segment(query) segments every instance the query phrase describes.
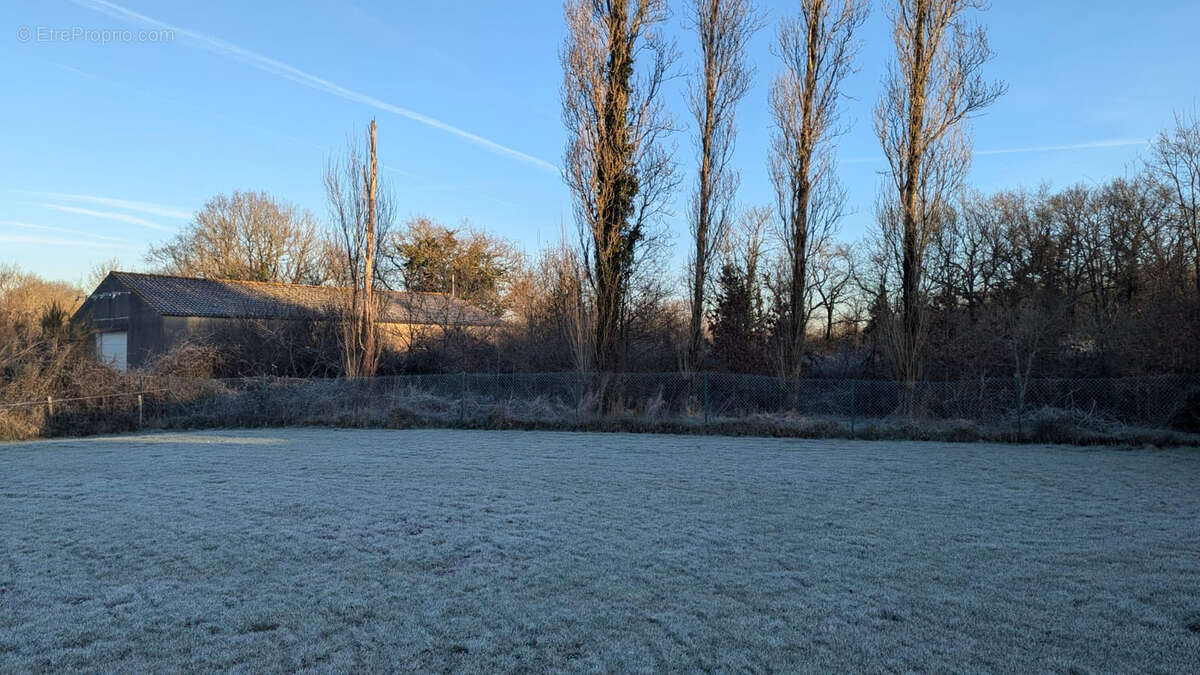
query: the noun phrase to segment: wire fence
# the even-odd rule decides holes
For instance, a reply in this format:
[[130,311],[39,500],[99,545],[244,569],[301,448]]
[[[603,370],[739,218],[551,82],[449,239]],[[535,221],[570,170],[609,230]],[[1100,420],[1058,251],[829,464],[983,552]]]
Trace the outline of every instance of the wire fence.
[[608,374],[566,373],[470,373],[396,376],[356,379],[296,379],[267,377],[213,380],[148,375],[129,379],[128,388],[89,396],[0,403],[0,424],[7,417],[40,417],[45,434],[93,433],[143,427],[228,426],[287,424],[398,424],[411,423],[479,424],[509,421],[567,424],[618,419],[668,421],[699,425],[745,420],[830,420],[850,430],[882,420],[914,422],[955,420],[1008,425],[1019,431],[1050,413],[1074,419],[1155,429],[1175,428],[1200,396],[1200,376],[1176,375],[1135,378],[1085,379],[998,379],[906,383],[886,380],[800,379],[721,373],[656,373]]

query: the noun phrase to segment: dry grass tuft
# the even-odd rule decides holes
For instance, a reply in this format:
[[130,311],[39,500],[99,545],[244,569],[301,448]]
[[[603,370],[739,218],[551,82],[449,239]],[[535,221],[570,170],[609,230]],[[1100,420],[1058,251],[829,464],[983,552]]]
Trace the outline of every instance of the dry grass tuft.
[[[702,412],[670,409],[659,391],[645,399],[610,402],[610,414],[599,415],[602,394],[584,391],[578,405],[572,397],[547,395],[491,396],[470,392],[463,400],[434,386],[396,385],[387,380],[299,379],[263,378],[227,381],[147,375],[140,384],[148,393],[143,397],[142,426],[167,429],[323,426],[358,428],[414,428],[433,427],[490,429],[569,430],[773,437],[971,442],[1004,442],[1163,447],[1200,444],[1200,436],[1174,431],[1131,427],[1076,411],[1046,408],[989,424],[963,419],[912,419],[900,417],[860,419],[782,413],[713,417],[705,424]],[[97,379],[97,390],[123,394],[59,405],[52,417],[41,407],[15,414],[0,414],[0,438],[14,439],[48,436],[108,433],[138,429],[137,391],[138,381],[103,369],[107,375]]]

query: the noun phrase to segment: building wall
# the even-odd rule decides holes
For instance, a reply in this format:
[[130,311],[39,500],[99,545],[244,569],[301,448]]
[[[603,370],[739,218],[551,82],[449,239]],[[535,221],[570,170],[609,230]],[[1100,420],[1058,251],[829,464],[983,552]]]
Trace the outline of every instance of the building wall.
[[[283,320],[255,320],[219,318],[162,316],[163,332],[162,348],[169,349],[187,341],[203,341],[226,331],[245,327],[247,323],[267,327],[289,325],[291,321]],[[444,331],[440,326],[421,324],[401,324],[390,323],[381,325],[382,341],[385,347],[401,351],[407,350],[415,341],[435,339],[441,336]],[[485,334],[489,327],[466,327],[467,332],[477,336]]]
[[163,325],[163,317],[135,296],[130,304],[130,326],[128,334],[128,359],[130,368],[138,368],[146,364],[150,358],[164,350]]
[[163,349],[168,350],[186,342],[203,342],[226,330],[235,327],[235,323],[244,321],[224,318],[167,316],[162,318],[163,324]]
[[[430,343],[443,337],[447,331],[444,327],[431,324],[383,324],[382,332],[384,345],[397,351],[407,351],[415,344],[419,342]],[[458,328],[472,337],[485,338],[495,333],[495,327],[489,326],[467,326]]]
[[136,368],[144,364],[153,354],[162,352],[163,346],[163,332],[162,317],[115,278],[110,276],[99,285],[76,314],[74,319],[85,322],[95,332],[113,332],[122,331],[127,333],[127,363],[129,368]]
[[[186,342],[202,342],[212,338],[222,332],[245,327],[247,319],[213,318],[189,316],[163,316],[159,314],[116,278],[108,276],[93,292],[75,316],[75,320],[84,321],[95,332],[125,332],[127,336],[127,362],[129,369],[143,367],[156,356]],[[440,326],[426,324],[382,324],[382,338],[385,348],[406,352],[415,342],[435,340],[445,333]],[[486,327],[466,327],[469,333],[481,336],[492,330]],[[252,322],[269,326],[291,324],[286,320]]]

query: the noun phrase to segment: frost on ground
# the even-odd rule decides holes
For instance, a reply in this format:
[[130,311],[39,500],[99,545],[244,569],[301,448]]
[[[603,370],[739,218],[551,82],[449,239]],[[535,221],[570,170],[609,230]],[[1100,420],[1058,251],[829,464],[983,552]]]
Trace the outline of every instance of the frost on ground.
[[0,445],[0,672],[82,668],[108,672],[231,668],[246,672],[289,670],[668,670],[1195,672],[1200,669],[1200,453],[1193,450],[1130,452],[1043,447],[478,431],[292,430],[157,435]]

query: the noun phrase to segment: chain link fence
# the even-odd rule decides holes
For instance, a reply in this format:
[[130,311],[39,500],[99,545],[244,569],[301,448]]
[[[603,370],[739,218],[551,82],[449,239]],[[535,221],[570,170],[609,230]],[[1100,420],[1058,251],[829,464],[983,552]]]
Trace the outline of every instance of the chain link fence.
[[605,374],[567,373],[469,373],[345,379],[254,378],[214,380],[145,375],[131,380],[129,388],[86,397],[0,404],[0,425],[24,419],[42,435],[101,433],[146,427],[247,426],[311,424],[405,426],[416,424],[482,426],[528,425],[582,427],[607,422],[696,427],[744,424],[774,427],[820,423],[828,430],[855,433],[881,424],[926,425],[967,422],[1007,429],[1024,438],[1032,428],[1051,423],[1090,427],[1117,425],[1145,429],[1189,429],[1200,394],[1200,375],[1102,379],[988,379],[912,383],[882,380],[800,379],[721,373],[657,373]]

